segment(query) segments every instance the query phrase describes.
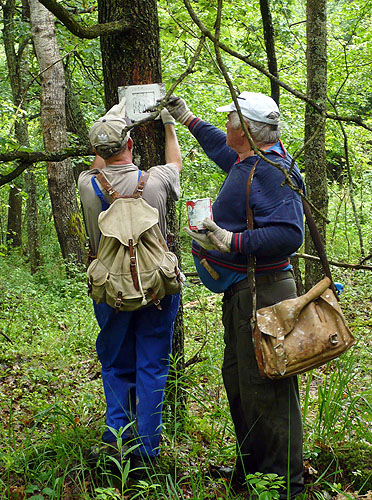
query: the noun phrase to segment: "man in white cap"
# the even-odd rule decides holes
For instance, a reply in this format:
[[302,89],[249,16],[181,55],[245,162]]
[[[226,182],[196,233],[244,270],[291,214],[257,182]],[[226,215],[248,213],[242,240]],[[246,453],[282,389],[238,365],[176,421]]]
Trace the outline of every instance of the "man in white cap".
[[[117,434],[121,428],[124,451],[131,447],[135,448],[130,455],[132,471],[137,469],[137,476],[149,466],[153,466],[159,453],[162,405],[165,385],[168,373],[174,321],[178,310],[179,298],[179,294],[165,296],[160,302],[161,308],[152,305],[132,311],[117,311],[105,303],[93,303],[95,313],[100,329],[96,344],[98,357],[102,366],[101,370],[106,402],[106,428],[102,438],[105,444],[90,455],[97,460],[100,453],[110,454],[121,460],[117,448]],[[102,210],[107,209],[112,200],[96,178],[102,168],[111,186],[121,195],[132,194],[142,173],[132,162],[133,141],[124,130],[128,124],[125,114],[125,98],[91,126],[89,135],[91,143],[97,155],[90,170],[81,173],[78,184],[92,253],[97,253],[100,236],[98,217]],[[143,199],[159,211],[159,226],[166,238],[166,205],[168,197],[176,201],[180,195],[179,173],[182,167],[182,160],[175,130],[175,122],[166,109],[160,114],[165,128],[165,156],[166,164],[149,168],[149,176],[143,191]]]
[[[260,377],[254,353],[250,324],[252,309],[252,297],[247,277],[247,261],[250,254],[256,257],[256,276],[257,308],[264,307],[296,296],[296,287],[289,258],[302,244],[304,235],[302,202],[299,194],[283,184],[285,174],[255,154],[243,129],[234,103],[220,107],[216,111],[228,113],[226,133],[194,116],[183,99],[170,100],[167,108],[176,121],[187,126],[209,157],[226,172],[227,176],[213,205],[213,221],[207,218],[203,224],[220,242],[218,249],[207,235],[186,230],[193,238],[192,251],[196,267],[201,280],[212,291],[223,294],[223,316],[225,349],[222,372],[237,440],[237,457],[235,468],[221,467],[216,470],[221,474],[243,484],[247,473],[275,473],[286,478],[286,489],[280,492],[280,499],[293,498],[303,491],[302,426],[297,377],[275,381],[265,380]],[[292,160],[280,140],[280,112],[274,100],[260,93],[242,92],[237,99],[243,117],[255,144],[268,158],[289,171]],[[248,230],[246,208],[248,175],[256,164],[249,201],[253,214],[254,230]],[[291,179],[300,189],[305,188],[299,171],[296,165],[291,171]],[[201,262],[202,256],[218,274],[220,279],[215,280]]]

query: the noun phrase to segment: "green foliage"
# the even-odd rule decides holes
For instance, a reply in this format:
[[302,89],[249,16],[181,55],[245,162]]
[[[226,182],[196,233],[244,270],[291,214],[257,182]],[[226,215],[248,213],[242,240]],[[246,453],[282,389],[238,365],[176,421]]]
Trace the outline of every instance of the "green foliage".
[[[220,371],[223,352],[223,330],[220,317],[221,297],[210,294],[195,277],[189,279],[184,292],[186,362],[191,361],[183,374],[176,372],[177,360],[173,360],[164,409],[164,436],[158,473],[134,485],[124,482],[129,470],[127,461],[118,464],[120,478],[92,470],[87,463],[90,446],[98,441],[104,426],[104,398],[94,344],[98,330],[85,289],[85,275],[80,269],[71,268],[66,276],[53,223],[44,165],[38,165],[36,172],[42,241],[43,267],[32,277],[28,271],[26,234],[21,252],[11,252],[6,245],[7,209],[9,186],[4,186],[0,193],[0,329],[13,343],[0,334],[2,353],[0,364],[0,411],[4,425],[0,428],[0,498],[64,499],[74,495],[85,500],[122,498],[127,487],[126,498],[203,499],[221,498],[238,500],[242,497],[224,482],[210,478],[209,464],[233,464],[235,453],[234,433]],[[370,273],[335,269],[335,279],[345,284],[342,304],[358,343],[347,355],[323,368],[300,377],[304,419],[306,457],[319,472],[313,482],[317,498],[328,498],[350,485],[365,492],[372,488],[370,456],[372,413],[372,397],[370,362],[371,325]],[[345,115],[361,115],[365,121],[371,118],[371,16],[369,3],[364,1],[328,0],[329,49],[329,84],[330,110]],[[344,138],[338,122],[327,123],[327,151],[329,174],[328,254],[332,259],[356,262],[362,257],[358,230],[352,208],[350,187],[347,180]],[[58,22],[56,33],[88,126],[104,112],[102,72],[98,40],[77,40]],[[306,92],[305,29],[306,1],[280,0],[271,3],[280,79],[301,92]],[[159,6],[163,80],[168,88],[189,65],[200,35],[181,2],[161,0]],[[185,99],[193,112],[223,129],[226,116],[214,113],[217,106],[232,100],[216,63],[212,42],[207,40],[195,70],[174,92]],[[370,161],[370,131],[344,123],[348,138],[348,149],[353,192],[366,255],[371,247],[372,207],[372,171]],[[181,228],[187,224],[185,200],[208,196],[215,199],[225,176],[206,156],[185,128],[177,125],[184,161],[181,199],[177,207]],[[224,4],[221,40],[261,64],[266,65],[259,1],[244,2],[227,0]],[[303,146],[304,104],[290,93],[281,90],[281,111],[285,126],[282,140],[292,154]],[[25,97],[25,115],[29,125],[31,149],[43,149],[39,120],[40,112],[38,70],[35,58],[30,52],[30,86]],[[16,109],[12,100],[4,54],[0,50],[2,130],[0,148],[3,153],[16,147],[13,135]],[[271,92],[268,79],[248,65],[223,53],[224,61],[235,86],[240,90]],[[247,477],[248,486],[261,500],[275,499],[282,480],[272,475],[253,474]],[[204,0],[191,3],[205,25],[213,31],[217,5]],[[183,271],[194,272],[189,239],[181,232]],[[15,33],[17,40],[29,33],[29,24],[17,18]],[[79,20],[87,25],[96,24],[97,18],[94,13],[79,15]],[[2,165],[2,174],[8,173],[15,165]],[[184,395],[185,409],[179,403],[179,394]],[[79,140],[71,133],[71,143]]]

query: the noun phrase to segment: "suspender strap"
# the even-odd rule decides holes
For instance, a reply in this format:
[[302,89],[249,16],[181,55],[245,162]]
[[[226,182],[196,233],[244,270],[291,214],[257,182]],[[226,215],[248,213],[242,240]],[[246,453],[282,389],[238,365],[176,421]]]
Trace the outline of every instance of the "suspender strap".
[[133,192],[133,196],[137,196],[142,197],[143,191],[149,177],[149,173],[145,171],[143,171],[140,176],[139,181],[134,191]]
[[91,182],[96,195],[99,197],[101,201],[102,211],[105,211],[109,206],[109,205],[104,198],[103,194],[98,185],[95,177],[92,177]]

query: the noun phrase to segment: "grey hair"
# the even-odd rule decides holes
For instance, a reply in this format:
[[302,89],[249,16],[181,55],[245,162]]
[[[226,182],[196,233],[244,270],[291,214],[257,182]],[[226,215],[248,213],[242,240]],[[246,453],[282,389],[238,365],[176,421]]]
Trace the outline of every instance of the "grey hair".
[[117,144],[111,145],[100,145],[95,147],[96,152],[100,156],[105,160],[117,155],[123,151],[127,148],[128,139],[129,135],[128,135],[120,142],[115,143]]
[[[257,121],[244,117],[244,120],[255,143],[259,145],[263,145],[276,143],[279,139],[281,134],[281,128],[280,124],[276,125],[273,125],[262,122]],[[240,120],[237,111],[232,111],[230,120],[232,125],[235,130],[241,127]],[[279,116],[277,112],[271,112],[268,118],[274,119]]]

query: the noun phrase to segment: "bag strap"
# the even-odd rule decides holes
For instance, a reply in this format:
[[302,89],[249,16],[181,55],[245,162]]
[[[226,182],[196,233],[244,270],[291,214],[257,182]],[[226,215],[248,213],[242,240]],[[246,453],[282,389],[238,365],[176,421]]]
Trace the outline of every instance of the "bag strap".
[[339,296],[333,281],[328,260],[326,254],[325,248],[321,239],[319,231],[312,216],[309,204],[303,197],[302,202],[307,224],[317,252],[323,267],[324,274],[329,278],[331,282],[330,287],[334,293],[339,302]]
[[246,191],[246,206],[247,228],[253,231],[254,227],[253,218],[253,213],[251,207],[250,209],[249,201],[253,179],[255,171],[257,165],[259,160],[257,160],[250,172],[248,179]]
[[121,195],[114,189],[110,183],[102,170],[100,170],[100,173],[96,175],[96,177],[102,186],[109,195],[115,200],[119,198],[137,198],[142,197],[143,191],[149,177],[149,173],[145,171],[141,171],[141,174],[138,182],[132,194],[130,195]]
[[[304,212],[311,236],[323,267],[324,274],[332,281],[330,286],[338,301],[339,299],[332,277],[328,260],[326,254],[325,248],[322,242],[318,229],[312,216],[309,204],[304,198],[302,201]],[[259,160],[255,164],[252,168],[248,178],[246,200],[247,224],[247,229],[254,229],[253,220],[253,213],[249,204],[249,200],[254,173]]]

